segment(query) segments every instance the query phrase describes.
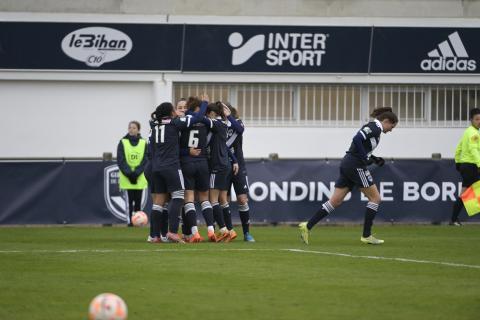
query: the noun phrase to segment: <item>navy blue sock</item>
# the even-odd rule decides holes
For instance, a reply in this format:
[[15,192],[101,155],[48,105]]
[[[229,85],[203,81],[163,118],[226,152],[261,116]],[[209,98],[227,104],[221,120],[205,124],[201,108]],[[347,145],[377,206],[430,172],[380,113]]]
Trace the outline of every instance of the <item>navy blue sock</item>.
[[307,228],[310,230],[321,220],[332,212],[335,208],[333,207],[329,201],[328,201],[321,205],[323,206],[315,213],[315,215],[311,217],[307,224]]
[[182,208],[181,217],[181,224],[182,234],[187,235],[191,234],[189,226],[187,217],[185,211],[185,207]]
[[368,202],[366,210],[365,215],[363,230],[363,237],[369,237],[371,234],[371,230],[373,223],[373,221],[375,217],[378,210],[378,204],[372,202]]
[[188,226],[188,230],[186,230],[186,234],[188,235],[192,234],[192,230],[191,232],[192,227],[197,226],[196,215],[196,209],[194,204],[192,203],[186,203],[184,206],[186,225]]
[[217,203],[212,203],[213,212],[213,216],[215,221],[218,225],[220,229],[225,227],[225,223],[222,210],[219,204]]
[[221,206],[225,224],[228,230],[232,230],[233,228],[232,218],[230,210],[229,205],[227,202],[226,204],[222,205]]
[[250,218],[248,202],[247,204],[241,205],[239,205],[239,214],[242,226],[242,229],[244,234],[249,232]]
[[161,225],[161,217],[163,209],[161,206],[157,205],[154,204],[152,208],[151,214],[150,229],[150,236],[153,237],[160,237]]
[[168,232],[168,223],[169,219],[168,212],[168,203],[164,205],[163,210],[161,213],[160,220],[160,225],[161,235],[165,238]]
[[170,202],[168,217],[169,227],[169,232],[174,233],[178,233],[179,225],[179,217],[181,216],[181,212],[184,200],[182,199],[184,198],[173,198]]
[[213,210],[211,205],[209,201],[203,201],[201,204],[202,212],[205,222],[207,226],[212,226],[214,225]]

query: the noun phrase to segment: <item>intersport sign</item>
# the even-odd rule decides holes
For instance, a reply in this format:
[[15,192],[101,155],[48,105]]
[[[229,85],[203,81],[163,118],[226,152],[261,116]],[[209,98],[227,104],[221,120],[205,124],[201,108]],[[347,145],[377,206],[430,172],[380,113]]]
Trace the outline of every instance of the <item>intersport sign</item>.
[[237,31],[229,35],[228,41],[232,49],[232,65],[240,65],[245,63],[256,53],[260,51],[264,51],[266,64],[270,66],[281,66],[288,63],[292,66],[315,66],[320,67],[322,63],[322,57],[326,52],[326,41],[329,34],[319,33],[277,33],[259,34],[252,37],[248,40],[244,42],[243,35]]
[[185,34],[183,71],[251,72],[292,72],[333,73],[367,73],[371,33],[371,27],[296,26],[281,26],[203,25],[185,25]]

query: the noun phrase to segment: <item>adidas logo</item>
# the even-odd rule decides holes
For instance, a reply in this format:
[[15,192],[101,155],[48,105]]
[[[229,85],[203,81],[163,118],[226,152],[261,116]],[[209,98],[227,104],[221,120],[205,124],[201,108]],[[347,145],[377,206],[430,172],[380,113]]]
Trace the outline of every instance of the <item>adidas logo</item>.
[[420,65],[423,71],[476,71],[476,61],[472,59],[467,59],[469,56],[457,31],[448,36],[448,39],[438,44],[438,49],[431,50],[428,54],[429,59],[423,59]]

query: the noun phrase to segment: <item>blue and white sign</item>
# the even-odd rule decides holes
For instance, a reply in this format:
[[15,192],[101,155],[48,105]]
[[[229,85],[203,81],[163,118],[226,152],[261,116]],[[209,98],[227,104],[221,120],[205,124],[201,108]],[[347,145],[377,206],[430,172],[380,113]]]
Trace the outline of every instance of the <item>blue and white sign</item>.
[[[94,162],[52,162],[0,163],[0,175],[4,184],[9,186],[0,195],[0,224],[34,224],[123,223],[126,217],[123,208],[125,203],[118,189],[118,172],[115,164],[104,162]],[[301,221],[309,218],[332,194],[339,170],[339,160],[284,160],[280,161],[247,161],[247,169],[249,174],[251,219],[254,222],[271,222]],[[377,220],[381,221],[410,222],[445,222],[449,220],[454,200],[461,190],[460,175],[456,170],[452,160],[397,160],[387,162],[382,168],[371,166],[370,171],[382,197]],[[328,217],[332,222],[349,221],[362,222],[367,200],[356,190],[347,196],[346,201]],[[150,197],[145,192],[142,205],[147,212],[151,206]],[[480,215],[468,218],[464,212],[460,218],[470,221],[480,221]],[[232,211],[237,222],[236,205],[232,203]]]

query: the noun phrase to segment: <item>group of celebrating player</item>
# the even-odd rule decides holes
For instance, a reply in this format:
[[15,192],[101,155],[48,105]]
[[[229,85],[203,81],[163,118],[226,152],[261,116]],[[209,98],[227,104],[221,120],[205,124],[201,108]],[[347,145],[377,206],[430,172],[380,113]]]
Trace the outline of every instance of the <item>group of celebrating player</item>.
[[[227,103],[220,102],[210,103],[207,95],[180,100],[175,107],[169,102],[161,103],[152,114],[150,123],[151,129],[148,146],[148,161],[137,162],[138,166],[127,167],[123,153],[127,138],[133,146],[138,145],[140,124],[132,121],[129,126],[129,134],[120,142],[117,154],[121,174],[120,184],[128,184],[127,179],[141,188],[140,172],[145,164],[145,174],[152,196],[153,204],[148,242],[200,242],[204,241],[198,230],[197,224],[195,200],[199,203],[207,228],[208,242],[230,242],[236,238],[237,234],[233,227],[229,203],[229,191],[233,185],[237,198],[239,213],[245,241],[255,242],[249,230],[248,181],[242,146],[244,125],[237,115],[237,110]],[[389,106],[374,109],[370,116],[374,119],[363,126],[353,138],[350,147],[340,164],[340,176],[336,182],[333,194],[309,220],[299,225],[301,239],[308,245],[310,231],[316,224],[340,206],[348,193],[357,186],[368,199],[365,214],[361,242],[369,244],[381,244],[385,242],[373,236],[371,230],[381,199],[379,192],[368,169],[368,165],[375,164],[382,167],[386,163],[383,159],[372,154],[379,143],[381,134],[391,132],[398,123],[398,117]],[[480,155],[480,109],[474,107],[470,112],[471,125],[465,132],[456,150],[455,159],[457,170],[462,174],[463,190],[479,179]],[[460,197],[454,204],[451,225],[461,225],[457,216],[463,207]],[[136,197],[135,204],[139,208],[139,193],[129,192],[129,197]],[[178,234],[180,215],[182,219],[182,238]],[[215,222],[219,230],[215,233]]]
[[[254,241],[249,230],[248,183],[242,148],[243,123],[237,117],[235,108],[220,101],[209,103],[208,96],[203,95],[199,98],[195,97],[180,100],[175,108],[170,102],[161,103],[151,115],[151,133],[148,146],[148,155],[150,166],[146,171],[150,186],[153,202],[149,242],[199,242],[204,241],[198,230],[196,215],[195,198],[199,202],[206,225],[208,242],[229,242],[238,237],[233,227],[229,205],[228,192],[233,184],[239,203],[239,210],[245,241]],[[351,146],[340,164],[340,177],[336,183],[333,195],[310,220],[299,225],[302,240],[308,245],[310,229],[342,203],[346,195],[355,187],[359,187],[369,200],[366,207],[364,226],[360,241],[371,244],[380,244],[385,242],[374,237],[370,231],[381,199],[377,188],[366,166],[373,163],[382,166],[385,161],[372,155],[380,140],[381,133],[388,133],[397,125],[398,119],[391,107],[376,108],[371,115],[374,120],[363,126],[354,137]],[[178,234],[180,216],[182,216],[182,239]],[[214,223],[218,225],[219,232],[215,233]]]
[[[244,131],[244,125],[237,117],[236,109],[230,105],[219,101],[210,103],[207,95],[180,100],[175,107],[169,102],[161,103],[152,114],[150,122],[151,130],[148,146],[148,163],[144,173],[148,179],[153,202],[148,240],[153,243],[164,242],[188,242],[193,243],[205,241],[198,230],[195,200],[199,203],[207,228],[207,240],[211,242],[230,242],[236,238],[237,234],[233,227],[228,192],[233,184],[237,197],[240,218],[245,241],[251,242],[255,241],[249,230],[248,181],[242,147],[242,135]],[[182,223],[182,238],[178,235],[180,216]],[[219,228],[217,233],[214,228],[215,222]]]

